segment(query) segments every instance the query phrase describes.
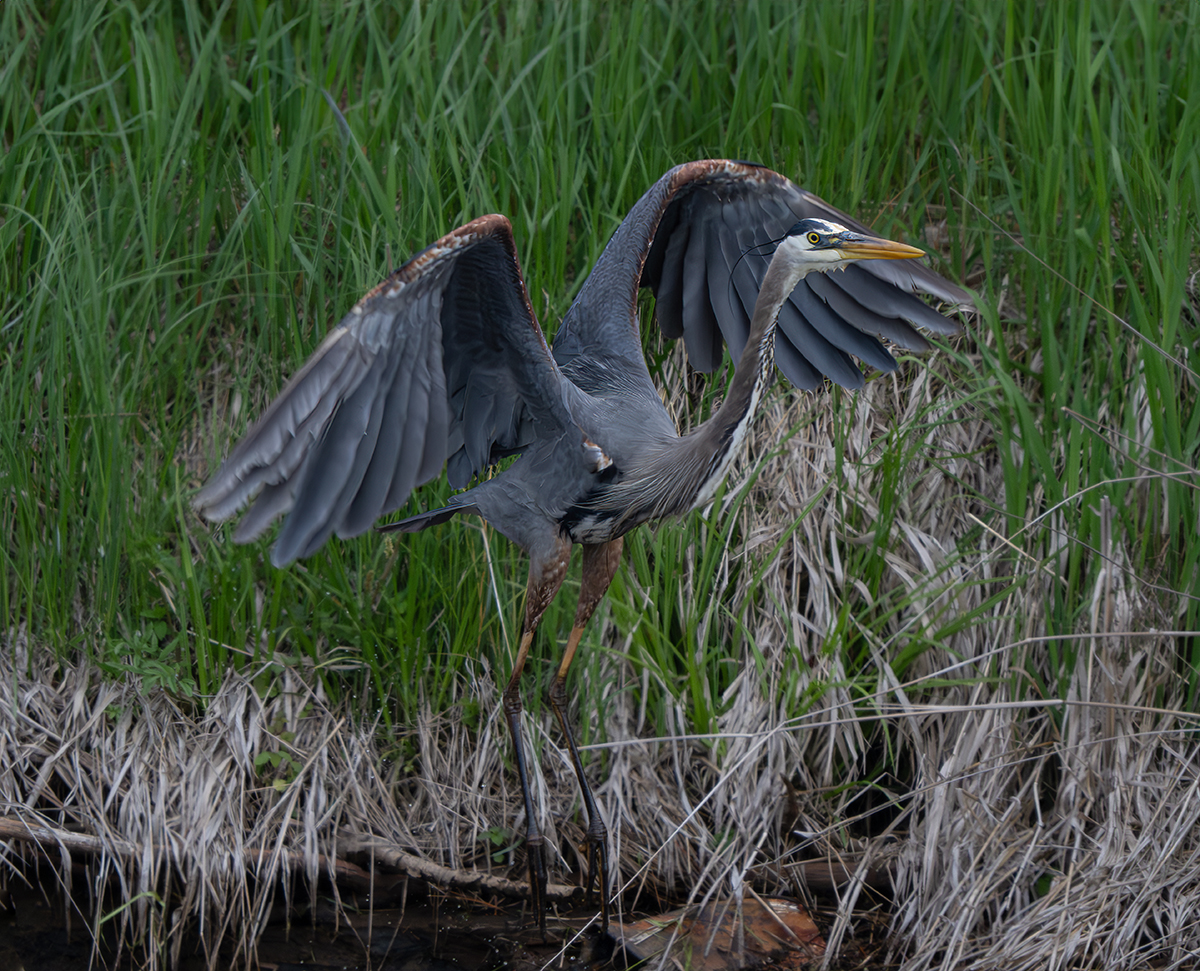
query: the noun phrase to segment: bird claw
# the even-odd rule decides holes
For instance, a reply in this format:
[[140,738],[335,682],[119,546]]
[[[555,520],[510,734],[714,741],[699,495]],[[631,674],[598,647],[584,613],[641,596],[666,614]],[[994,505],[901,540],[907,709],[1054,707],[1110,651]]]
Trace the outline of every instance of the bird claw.
[[608,882],[607,833],[592,831],[590,827],[586,839],[588,872],[585,887],[586,902],[591,903],[593,899],[593,887],[599,896],[601,926],[600,931],[602,935],[608,931],[610,896]]
[[548,882],[544,848],[544,837],[537,835],[527,839],[526,847],[529,875],[530,897],[531,907],[536,914],[541,934],[544,940],[546,933],[547,888]]
[[[590,904],[598,895],[600,908],[601,934],[607,933],[609,924],[610,894],[608,877],[607,832],[594,832],[589,828],[586,839],[587,877],[585,888],[585,899]],[[545,860],[544,836],[539,834],[526,839],[526,847],[530,892],[530,905],[536,915],[542,938],[546,938],[546,928],[548,875]]]

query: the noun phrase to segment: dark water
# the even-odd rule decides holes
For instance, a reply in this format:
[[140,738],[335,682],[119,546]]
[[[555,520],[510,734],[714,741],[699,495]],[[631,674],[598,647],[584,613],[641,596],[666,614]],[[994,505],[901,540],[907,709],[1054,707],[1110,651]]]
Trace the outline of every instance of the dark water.
[[[530,971],[547,966],[585,968],[596,966],[610,967],[611,943],[586,936],[572,942],[592,914],[583,911],[577,920],[550,921],[546,943],[517,907],[501,910],[460,904],[430,897],[393,909],[338,916],[332,904],[319,907],[316,913],[284,915],[267,927],[259,942],[258,959],[261,968],[314,971],[448,971],[452,969]],[[56,887],[28,887],[10,879],[9,890],[0,896],[0,971],[89,971],[93,943],[87,925]],[[208,964],[196,945],[185,945],[182,971],[202,971]],[[98,969],[113,965],[114,942],[103,941]],[[142,967],[145,955],[125,953],[118,968]],[[218,969],[231,968],[232,952],[219,955]]]

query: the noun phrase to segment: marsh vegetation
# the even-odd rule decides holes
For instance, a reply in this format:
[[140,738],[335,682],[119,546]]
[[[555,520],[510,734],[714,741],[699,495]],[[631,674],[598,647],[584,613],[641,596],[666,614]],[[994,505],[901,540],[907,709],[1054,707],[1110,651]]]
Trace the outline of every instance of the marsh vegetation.
[[[441,866],[522,876],[512,830],[520,801],[497,714],[527,574],[519,550],[465,523],[400,539],[363,536],[278,572],[260,544],[240,548],[189,512],[189,495],[335,320],[394,265],[453,227],[488,211],[511,217],[534,306],[548,334],[628,206],[671,164],[702,156],[759,160],[893,237],[923,244],[941,272],[981,295],[967,334],[854,392],[774,393],[751,432],[750,452],[706,513],[636,532],[572,676],[586,760],[611,829],[626,911],[744,891],[806,894],[798,864],[825,859],[887,875],[885,892],[853,879],[823,897],[833,950],[873,910],[894,930],[889,959],[904,968],[1182,968],[1200,948],[1200,620],[1196,246],[1200,200],[1200,14],[1194,4],[881,3],[373,4],[5,3],[0,9],[0,618],[0,818],[100,839],[103,851],[76,850],[101,908],[151,965],[172,961],[190,933],[247,957],[274,901],[329,891],[339,866],[378,840]],[[559,882],[577,878],[580,829],[572,771],[534,684],[546,683],[574,608],[568,594],[546,616],[529,680],[527,725]],[[707,415],[724,384],[688,373],[684,351],[645,327],[645,353],[682,423]],[[12,881],[36,849],[6,830],[0,879]],[[444,485],[414,496],[412,511],[444,502]],[[350,124],[348,140],[323,99],[328,90]]]

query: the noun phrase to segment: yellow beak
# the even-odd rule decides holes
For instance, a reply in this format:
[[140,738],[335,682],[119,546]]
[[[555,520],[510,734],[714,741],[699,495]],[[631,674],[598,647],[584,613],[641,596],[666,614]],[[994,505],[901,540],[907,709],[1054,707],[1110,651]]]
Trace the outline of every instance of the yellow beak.
[[845,231],[833,243],[833,247],[847,257],[854,259],[903,259],[918,258],[926,255],[924,251],[904,243]]

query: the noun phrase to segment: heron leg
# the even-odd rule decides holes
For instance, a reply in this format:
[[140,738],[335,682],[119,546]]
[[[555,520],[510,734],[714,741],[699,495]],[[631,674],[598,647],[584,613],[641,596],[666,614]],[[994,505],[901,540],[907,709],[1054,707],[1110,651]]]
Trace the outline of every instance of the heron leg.
[[601,934],[608,930],[610,892],[608,881],[607,831],[586,778],[575,739],[566,717],[565,681],[585,627],[608,588],[619,564],[624,538],[618,538],[605,544],[585,545],[583,549],[581,590],[574,623],[562,660],[549,692],[549,699],[567,743],[588,818],[586,837],[588,870],[586,888],[589,897],[594,886],[600,898],[601,916]]
[[550,557],[531,563],[526,599],[525,616],[519,648],[510,678],[503,693],[503,707],[511,734],[526,816],[526,845],[529,873],[531,905],[538,917],[541,934],[545,936],[547,873],[545,859],[545,841],[535,813],[520,725],[521,707],[520,680],[532,641],[543,614],[561,587],[569,562],[571,543],[561,539]]

